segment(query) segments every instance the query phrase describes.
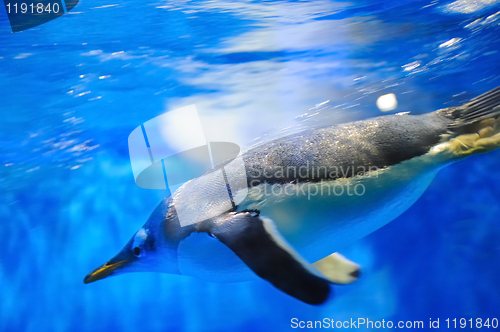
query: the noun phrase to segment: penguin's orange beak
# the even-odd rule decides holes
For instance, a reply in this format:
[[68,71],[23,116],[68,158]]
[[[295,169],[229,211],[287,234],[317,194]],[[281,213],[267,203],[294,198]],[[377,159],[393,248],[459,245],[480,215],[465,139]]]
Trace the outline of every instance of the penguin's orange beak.
[[113,273],[116,270],[124,265],[129,263],[133,261],[129,260],[122,260],[117,262],[113,263],[110,261],[101,266],[90,273],[84,278],[84,283],[87,284],[107,277]]

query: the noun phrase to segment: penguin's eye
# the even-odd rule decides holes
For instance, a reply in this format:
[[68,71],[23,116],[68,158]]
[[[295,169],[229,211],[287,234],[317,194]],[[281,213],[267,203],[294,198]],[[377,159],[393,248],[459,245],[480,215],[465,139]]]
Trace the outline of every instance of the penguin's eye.
[[141,252],[141,249],[138,247],[134,247],[133,250],[134,255],[139,256]]

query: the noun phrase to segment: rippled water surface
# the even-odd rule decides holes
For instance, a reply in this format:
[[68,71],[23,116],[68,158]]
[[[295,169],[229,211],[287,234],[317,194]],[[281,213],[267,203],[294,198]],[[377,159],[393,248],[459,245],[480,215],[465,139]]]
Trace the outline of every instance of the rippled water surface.
[[0,234],[3,244],[0,256],[0,331],[274,331],[291,329],[291,319],[308,320],[366,318],[374,320],[423,320],[427,327],[429,319],[464,318],[499,318],[500,228],[500,175],[498,171],[499,151],[471,158],[443,170],[417,204],[388,226],[342,250],[345,255],[363,265],[363,277],[354,284],[336,288],[336,298],[320,307],[308,306],[280,292],[264,281],[216,285],[187,277],[144,273],[124,275],[84,286],[82,279],[89,271],[115,254],[144,222],[165,193],[136,187],[128,156],[127,137],[140,124],[166,111],[194,103],[207,126],[208,141],[232,141],[243,147],[305,128],[361,119],[382,114],[374,104],[380,95],[394,92],[400,104],[394,112],[424,113],[457,104],[500,85],[500,2],[492,0],[422,1],[201,1],[81,1],[69,14],[43,25],[13,35],[5,11],[0,10]]

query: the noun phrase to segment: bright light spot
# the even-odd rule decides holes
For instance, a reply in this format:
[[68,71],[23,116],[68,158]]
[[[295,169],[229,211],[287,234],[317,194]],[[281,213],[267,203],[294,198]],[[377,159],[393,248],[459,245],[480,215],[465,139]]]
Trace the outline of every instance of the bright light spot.
[[398,104],[395,94],[391,93],[389,94],[383,95],[378,98],[376,104],[380,111],[384,112],[391,111],[397,108]]
[[15,59],[23,59],[28,57],[34,54],[32,53],[22,53],[18,54],[18,55],[13,58]]
[[420,61],[416,61],[412,62],[408,64],[402,66],[402,67],[404,70],[405,71],[410,71],[420,66]]
[[448,4],[444,7],[444,11],[448,13],[457,13],[470,14],[478,11],[495,4],[499,2],[498,0],[458,0]]
[[439,45],[439,48],[449,47],[461,41],[463,39],[461,38],[453,38],[448,41]]
[[81,93],[76,96],[79,97],[80,97],[90,93],[92,91],[87,91],[82,93]]
[[118,4],[114,4],[110,5],[106,5],[98,7],[93,7],[90,9],[96,9],[107,8],[111,7],[118,6]]

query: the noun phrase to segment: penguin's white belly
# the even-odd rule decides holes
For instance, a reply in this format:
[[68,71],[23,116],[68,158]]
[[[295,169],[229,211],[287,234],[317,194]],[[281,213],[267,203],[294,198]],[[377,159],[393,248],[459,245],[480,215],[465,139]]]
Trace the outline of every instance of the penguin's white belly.
[[[376,179],[357,180],[342,180],[323,184],[323,194],[312,196],[307,194],[317,192],[321,193],[321,184],[304,184],[300,191],[305,192],[304,196],[294,195],[282,201],[260,207],[261,214],[273,220],[282,236],[309,262],[315,262],[338,250],[343,246],[367,235],[390,222],[409,208],[423,193],[430,184],[436,173],[430,172],[419,176],[409,181],[387,183],[383,186],[379,186],[380,182]],[[352,189],[356,183],[356,193]],[[271,200],[277,200],[274,196]]]
[[[370,233],[390,222],[409,208],[424,192],[442,165],[433,165],[425,155],[385,169],[369,176],[314,183],[277,185],[260,185],[249,190],[247,197],[238,207],[239,211],[246,209],[260,209],[260,214],[273,220],[281,234],[299,254],[312,263],[336,251],[341,247]],[[181,242],[179,249],[179,267],[182,274],[197,276],[208,281],[229,282],[248,280],[257,276],[230,250],[216,239],[204,234],[193,234]]]

